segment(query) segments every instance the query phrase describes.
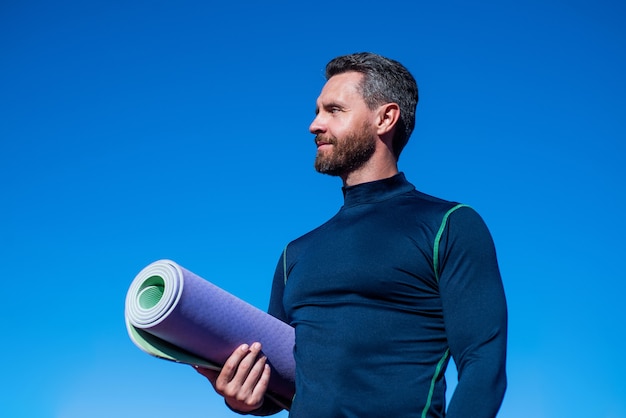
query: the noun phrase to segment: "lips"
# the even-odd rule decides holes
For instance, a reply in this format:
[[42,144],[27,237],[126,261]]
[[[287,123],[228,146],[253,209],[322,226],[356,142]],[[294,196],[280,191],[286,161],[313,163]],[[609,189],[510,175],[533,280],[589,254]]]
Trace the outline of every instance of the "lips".
[[318,135],[318,136],[315,137],[315,140],[314,140],[318,148],[319,148],[325,145],[334,145],[335,141],[332,140],[327,138],[324,138]]

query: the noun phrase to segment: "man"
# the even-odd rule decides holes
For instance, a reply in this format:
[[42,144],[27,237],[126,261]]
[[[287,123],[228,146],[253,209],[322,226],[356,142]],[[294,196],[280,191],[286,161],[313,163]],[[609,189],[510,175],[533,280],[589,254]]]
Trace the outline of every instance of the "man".
[[[317,101],[316,116],[310,127],[317,145],[316,170],[343,179],[344,206],[328,222],[288,244],[278,262],[268,312],[295,327],[296,393],[289,413],[294,418],[367,417],[495,417],[504,395],[507,320],[506,303],[492,239],[483,221],[471,208],[419,193],[398,170],[397,161],[413,129],[418,93],[414,78],[400,63],[374,54],[362,53],[335,58],[326,66],[327,81]],[[226,363],[219,376],[203,371],[232,410],[255,415],[270,415],[282,409],[264,395],[271,372],[259,345],[240,346]],[[451,355],[457,367],[459,380],[446,413],[444,372]]]

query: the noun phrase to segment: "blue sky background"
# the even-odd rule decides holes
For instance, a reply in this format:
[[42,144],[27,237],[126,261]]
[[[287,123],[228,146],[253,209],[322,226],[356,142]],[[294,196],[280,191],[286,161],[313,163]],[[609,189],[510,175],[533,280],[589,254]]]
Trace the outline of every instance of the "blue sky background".
[[311,166],[316,151],[307,128],[314,115],[314,101],[322,86],[324,64],[336,55],[368,50],[402,61],[414,74],[420,87],[416,129],[399,166],[421,191],[472,205],[485,217],[496,243],[510,311],[509,386],[499,417],[626,418],[624,272],[626,149],[626,5],[617,1],[487,1],[469,2],[273,1],[269,2],[63,1],[1,0],[0,13],[0,255],[3,289],[0,307],[1,417],[233,417],[203,378],[187,367],[155,359],[138,350],[127,337],[123,318],[124,296],[134,276],[150,262],[166,257],[265,310],[273,271],[283,245],[331,217],[342,203],[339,179],[318,175]]

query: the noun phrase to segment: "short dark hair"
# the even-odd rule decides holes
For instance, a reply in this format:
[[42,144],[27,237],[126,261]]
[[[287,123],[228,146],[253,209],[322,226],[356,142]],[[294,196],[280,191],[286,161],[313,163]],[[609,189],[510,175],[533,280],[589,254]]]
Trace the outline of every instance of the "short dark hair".
[[400,108],[400,118],[392,142],[393,151],[397,159],[407,143],[415,125],[415,112],[418,100],[418,88],[415,79],[405,67],[397,61],[372,53],[364,52],[336,57],[329,62],[326,67],[326,80],[335,75],[352,71],[363,74],[363,80],[361,84],[362,94],[367,106],[371,109],[386,103],[396,103]]

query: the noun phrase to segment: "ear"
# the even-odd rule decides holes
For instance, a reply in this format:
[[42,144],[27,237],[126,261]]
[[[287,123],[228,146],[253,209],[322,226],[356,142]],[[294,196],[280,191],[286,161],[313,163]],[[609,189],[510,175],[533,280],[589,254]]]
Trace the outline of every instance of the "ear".
[[392,131],[395,127],[399,119],[400,115],[400,110],[399,106],[395,103],[386,103],[388,104],[381,105],[378,109],[376,119],[377,135],[382,136]]

